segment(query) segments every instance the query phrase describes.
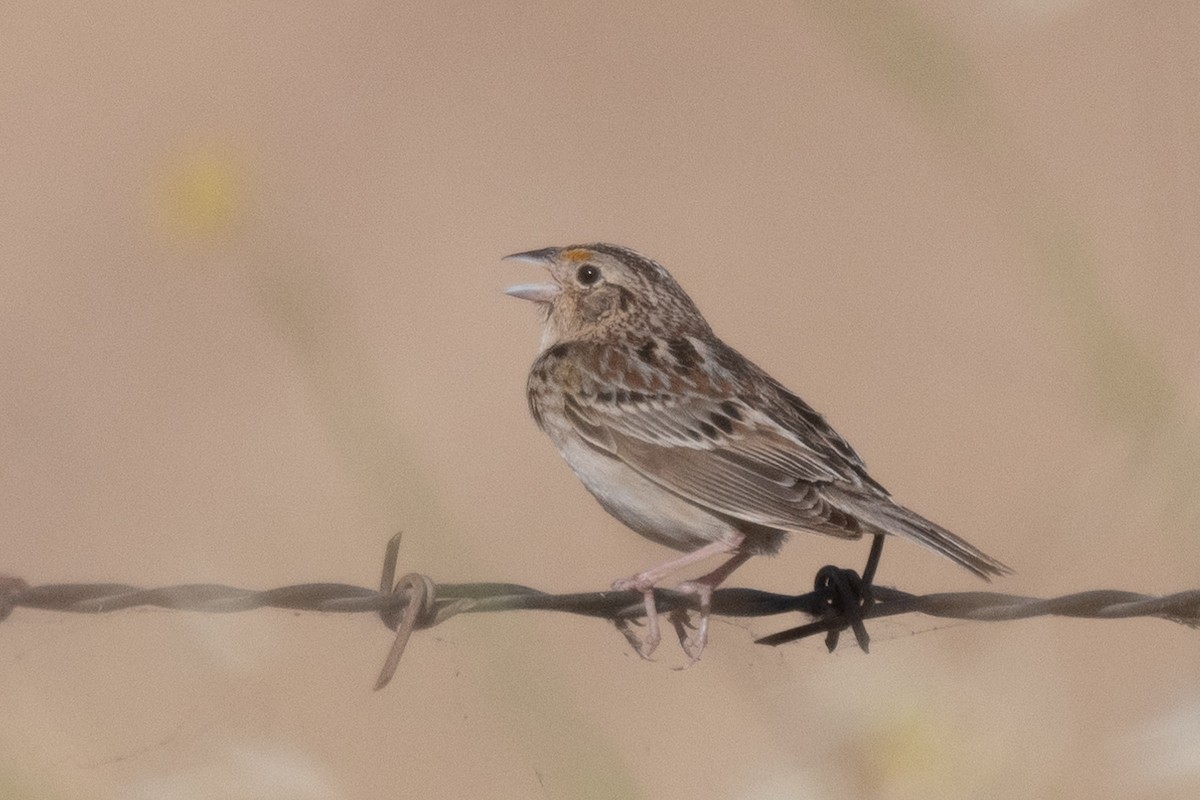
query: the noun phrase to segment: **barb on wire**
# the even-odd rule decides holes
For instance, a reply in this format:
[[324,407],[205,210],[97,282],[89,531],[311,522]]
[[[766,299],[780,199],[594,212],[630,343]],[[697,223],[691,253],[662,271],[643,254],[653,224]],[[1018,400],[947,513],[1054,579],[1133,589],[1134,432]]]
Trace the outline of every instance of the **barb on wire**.
[[[641,594],[631,591],[606,591],[552,595],[526,586],[506,583],[436,584],[428,577],[414,572],[394,581],[400,535],[389,540],[379,590],[339,583],[309,583],[256,591],[214,584],[191,584],[149,589],[115,583],[30,585],[21,579],[0,574],[0,622],[19,607],[72,613],[100,613],[141,606],[223,613],[268,608],[344,613],[376,612],[396,636],[375,688],[383,688],[392,677],[413,631],[443,623],[457,614],[526,610],[558,611],[616,621],[637,619],[645,614]],[[1159,596],[1112,590],[1088,591],[1046,599],[991,592],[966,592],[917,595],[871,583],[881,543],[877,541],[862,576],[851,570],[828,566],[819,571],[813,591],[794,596],[744,588],[720,588],[712,594],[711,613],[718,616],[755,617],[798,612],[812,618],[811,622],[758,639],[757,644],[778,645],[825,632],[827,649],[835,649],[840,631],[851,630],[864,652],[869,642],[865,620],[914,612],[949,619],[984,621],[1014,620],[1047,615],[1101,619],[1155,617],[1200,628],[1200,589]],[[696,596],[656,588],[656,603],[660,613],[696,608]]]

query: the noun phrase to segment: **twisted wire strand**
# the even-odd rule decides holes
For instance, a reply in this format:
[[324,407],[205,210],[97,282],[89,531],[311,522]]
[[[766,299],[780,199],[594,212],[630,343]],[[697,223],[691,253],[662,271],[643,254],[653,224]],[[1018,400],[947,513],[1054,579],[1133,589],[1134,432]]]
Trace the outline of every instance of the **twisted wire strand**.
[[[458,614],[529,610],[557,611],[617,621],[642,617],[645,606],[639,593],[612,591],[552,594],[518,584],[489,582],[437,584],[428,577],[413,572],[394,582],[399,536],[389,541],[379,590],[341,583],[305,583],[257,591],[211,583],[148,588],[116,583],[28,585],[23,579],[0,575],[0,621],[19,608],[70,613],[106,613],[140,606],[213,613],[231,613],[263,608],[340,613],[376,613],[397,636],[376,688],[386,686],[413,630],[435,626]],[[715,616],[757,617],[799,612],[813,618],[812,622],[758,639],[759,644],[777,645],[825,632],[830,650],[838,644],[838,632],[851,629],[864,652],[869,642],[863,620],[916,612],[940,618],[979,621],[1015,620],[1048,615],[1078,618],[1115,619],[1154,617],[1200,628],[1200,589],[1158,596],[1115,590],[1092,590],[1045,599],[992,592],[963,592],[916,595],[901,590],[867,583],[852,570],[827,567],[818,573],[815,590],[795,596],[746,588],[722,588],[712,593],[711,612]],[[663,589],[655,589],[659,613],[695,608],[696,596]]]

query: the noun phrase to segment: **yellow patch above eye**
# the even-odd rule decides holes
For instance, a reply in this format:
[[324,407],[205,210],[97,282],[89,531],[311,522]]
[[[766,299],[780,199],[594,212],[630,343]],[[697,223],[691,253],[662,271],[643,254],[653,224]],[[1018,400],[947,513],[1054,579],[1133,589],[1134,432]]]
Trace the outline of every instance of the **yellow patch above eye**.
[[573,262],[585,261],[592,258],[593,254],[591,251],[583,248],[578,248],[563,252],[563,257],[567,260]]

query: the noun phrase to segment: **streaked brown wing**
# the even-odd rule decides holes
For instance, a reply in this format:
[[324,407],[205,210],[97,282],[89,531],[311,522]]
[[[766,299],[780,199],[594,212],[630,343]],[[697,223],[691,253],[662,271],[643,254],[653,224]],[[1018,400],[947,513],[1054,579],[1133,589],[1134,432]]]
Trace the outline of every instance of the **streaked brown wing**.
[[588,444],[622,460],[658,485],[701,506],[727,516],[760,525],[789,530],[814,530],[835,535],[855,537],[862,533],[856,521],[829,505],[819,488],[827,484],[858,485],[852,464],[840,464],[765,414],[734,398],[717,399],[692,395],[657,394],[636,402],[617,402],[615,393],[606,393],[607,402],[593,397],[570,399],[565,408],[567,416]]

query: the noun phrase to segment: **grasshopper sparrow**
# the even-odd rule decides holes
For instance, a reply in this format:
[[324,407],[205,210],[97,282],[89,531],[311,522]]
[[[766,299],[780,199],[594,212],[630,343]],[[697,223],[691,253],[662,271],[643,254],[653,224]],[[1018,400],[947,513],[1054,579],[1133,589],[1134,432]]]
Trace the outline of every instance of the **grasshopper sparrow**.
[[553,282],[512,286],[506,293],[538,304],[543,323],[541,350],[528,375],[528,401],[532,416],[603,508],[637,533],[686,554],[612,584],[615,590],[636,590],[644,596],[648,633],[641,643],[623,626],[638,652],[647,658],[661,640],[652,589],[675,570],[718,555],[728,559],[710,573],[677,587],[698,595],[701,619],[693,636],[687,637],[680,617],[674,619],[683,647],[694,663],[704,649],[712,590],[751,555],[775,553],[790,533],[797,530],[856,540],[865,534],[889,534],[908,538],[947,557],[983,578],[1008,573],[1008,568],[949,531],[893,501],[848,443],[800,398],[717,337],[690,298],[661,265],[629,249],[600,243],[536,250],[506,257],[545,266]]

